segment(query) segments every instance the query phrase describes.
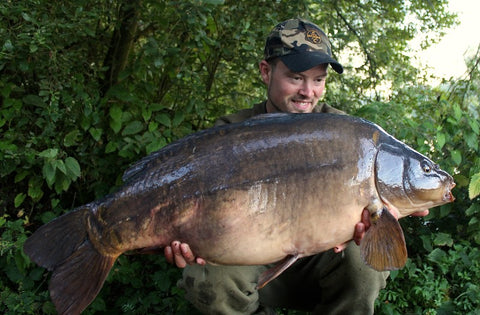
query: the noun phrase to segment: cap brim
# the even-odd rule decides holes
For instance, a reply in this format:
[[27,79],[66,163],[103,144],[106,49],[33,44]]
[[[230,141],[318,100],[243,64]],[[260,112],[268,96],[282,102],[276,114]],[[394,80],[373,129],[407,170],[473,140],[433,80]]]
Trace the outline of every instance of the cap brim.
[[296,72],[302,72],[312,68],[321,64],[330,64],[333,69],[339,74],[343,73],[343,66],[334,59],[328,55],[324,53],[320,52],[303,52],[301,53],[297,53],[285,55],[279,57],[282,61],[291,71]]

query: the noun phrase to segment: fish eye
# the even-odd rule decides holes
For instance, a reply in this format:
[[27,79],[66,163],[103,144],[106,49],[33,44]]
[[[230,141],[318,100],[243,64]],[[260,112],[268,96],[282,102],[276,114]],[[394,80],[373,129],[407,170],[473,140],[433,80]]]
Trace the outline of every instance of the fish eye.
[[424,172],[428,174],[429,173],[433,170],[432,169],[428,162],[427,161],[423,161],[421,165],[422,168]]

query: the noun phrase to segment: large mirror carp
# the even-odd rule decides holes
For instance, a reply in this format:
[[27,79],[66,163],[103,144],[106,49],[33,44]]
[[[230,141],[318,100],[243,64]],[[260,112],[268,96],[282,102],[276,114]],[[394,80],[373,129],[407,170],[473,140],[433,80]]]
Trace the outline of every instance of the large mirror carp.
[[24,250],[34,262],[53,272],[49,287],[52,300],[60,314],[78,314],[96,297],[116,259],[126,251],[165,247],[175,240],[188,243],[195,254],[211,263],[229,265],[255,265],[280,262],[260,277],[258,287],[264,286],[299,258],[325,251],[352,239],[355,224],[361,221],[362,210],[369,209],[372,223],[361,243],[361,253],[366,263],[377,270],[391,270],[400,268],[406,263],[407,253],[403,233],[397,219],[433,207],[453,201],[451,190],[455,186],[452,177],[429,159],[388,134],[377,125],[362,119],[344,115],[322,114],[272,114],[235,124],[211,128],[185,137],[142,159],[124,173],[125,184],[117,192],[78,208],[40,227],[25,243]]

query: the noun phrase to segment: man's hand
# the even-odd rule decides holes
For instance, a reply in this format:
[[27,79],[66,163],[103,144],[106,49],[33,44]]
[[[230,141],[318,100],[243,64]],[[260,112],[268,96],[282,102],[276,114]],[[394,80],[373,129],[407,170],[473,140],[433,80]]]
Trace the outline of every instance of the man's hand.
[[371,225],[370,220],[370,214],[368,210],[364,209],[361,216],[361,222],[357,223],[355,226],[353,238],[354,242],[358,245],[360,245],[360,243],[364,236],[366,231],[369,229]]
[[170,246],[166,246],[164,249],[164,254],[166,259],[170,264],[174,264],[180,268],[184,268],[188,265],[198,264],[201,265],[205,265],[206,261],[199,257],[195,257],[188,244],[177,241],[173,241]]

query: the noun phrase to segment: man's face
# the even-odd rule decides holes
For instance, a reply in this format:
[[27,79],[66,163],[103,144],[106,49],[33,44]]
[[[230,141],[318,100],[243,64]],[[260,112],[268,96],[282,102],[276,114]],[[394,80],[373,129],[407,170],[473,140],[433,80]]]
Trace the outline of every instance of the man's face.
[[268,93],[267,108],[268,112],[274,112],[280,110],[283,112],[298,113],[308,113],[312,112],[317,103],[323,94],[325,86],[325,81],[327,74],[327,64],[322,64],[303,72],[293,72],[279,59],[273,67],[264,60],[260,63],[260,67],[262,78],[268,88]]

